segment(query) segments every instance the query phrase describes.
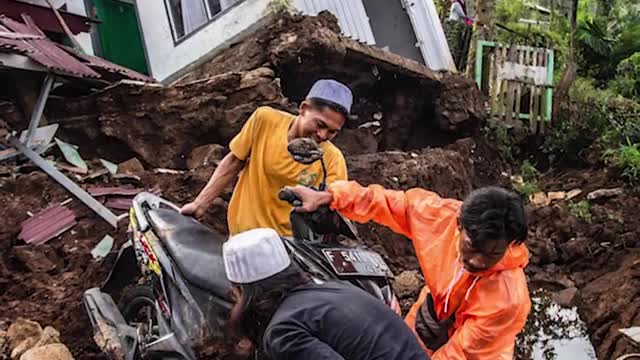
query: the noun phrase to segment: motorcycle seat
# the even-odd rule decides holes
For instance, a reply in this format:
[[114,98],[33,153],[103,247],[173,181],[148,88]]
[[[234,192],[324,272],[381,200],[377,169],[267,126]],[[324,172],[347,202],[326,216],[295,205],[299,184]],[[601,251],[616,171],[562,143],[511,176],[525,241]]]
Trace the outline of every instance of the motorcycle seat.
[[177,266],[188,282],[205,290],[211,291],[225,298],[232,285],[226,277],[222,253],[222,245],[227,237],[200,223],[191,217],[185,216],[173,210],[159,208],[148,211],[149,222]]

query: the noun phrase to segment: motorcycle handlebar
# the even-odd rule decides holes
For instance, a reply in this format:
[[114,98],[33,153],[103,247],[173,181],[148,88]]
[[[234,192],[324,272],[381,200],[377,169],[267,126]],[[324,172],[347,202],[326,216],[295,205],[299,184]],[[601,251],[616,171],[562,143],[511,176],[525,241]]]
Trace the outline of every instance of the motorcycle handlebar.
[[293,206],[297,207],[302,205],[302,201],[289,189],[281,189],[278,194],[279,199],[285,201],[289,203]]

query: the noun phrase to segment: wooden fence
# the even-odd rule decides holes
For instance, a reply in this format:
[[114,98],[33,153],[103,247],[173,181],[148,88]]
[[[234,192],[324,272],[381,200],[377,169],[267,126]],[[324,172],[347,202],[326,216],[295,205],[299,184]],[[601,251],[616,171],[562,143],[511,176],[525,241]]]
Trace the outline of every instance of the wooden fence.
[[483,93],[489,100],[490,113],[493,118],[501,118],[508,122],[518,119],[528,122],[531,132],[541,134],[550,126],[552,109],[553,93],[552,85],[553,81],[554,55],[553,50],[547,49],[513,45],[505,45],[493,42],[479,41],[476,56],[476,82]]

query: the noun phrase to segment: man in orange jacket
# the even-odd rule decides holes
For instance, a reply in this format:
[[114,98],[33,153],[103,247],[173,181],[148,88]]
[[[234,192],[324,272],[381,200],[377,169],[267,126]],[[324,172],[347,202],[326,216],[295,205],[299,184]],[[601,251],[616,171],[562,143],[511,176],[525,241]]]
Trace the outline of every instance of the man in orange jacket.
[[495,187],[482,188],[469,195],[464,202],[442,198],[436,194],[422,189],[412,189],[405,192],[387,190],[377,184],[364,188],[355,182],[338,181],[332,184],[327,192],[319,192],[303,187],[292,188],[303,204],[297,211],[310,212],[323,205],[328,205],[350,219],[360,222],[374,221],[412,239],[426,284],[405,320],[414,331],[434,360],[450,359],[512,359],[516,335],[522,330],[531,307],[530,298],[523,269],[528,264],[528,251],[524,243],[527,236],[527,222],[522,202],[518,196],[506,190]]

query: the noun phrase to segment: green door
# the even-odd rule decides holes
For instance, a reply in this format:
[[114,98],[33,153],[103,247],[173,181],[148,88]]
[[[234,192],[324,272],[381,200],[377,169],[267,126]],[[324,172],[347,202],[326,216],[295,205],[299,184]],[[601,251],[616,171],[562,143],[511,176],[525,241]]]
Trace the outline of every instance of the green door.
[[145,74],[148,74],[147,66],[144,53],[144,48],[139,29],[138,24],[135,7],[133,4],[115,0],[93,0],[98,18],[101,22],[98,26],[99,35],[102,53],[102,57],[117,64],[121,65]]

